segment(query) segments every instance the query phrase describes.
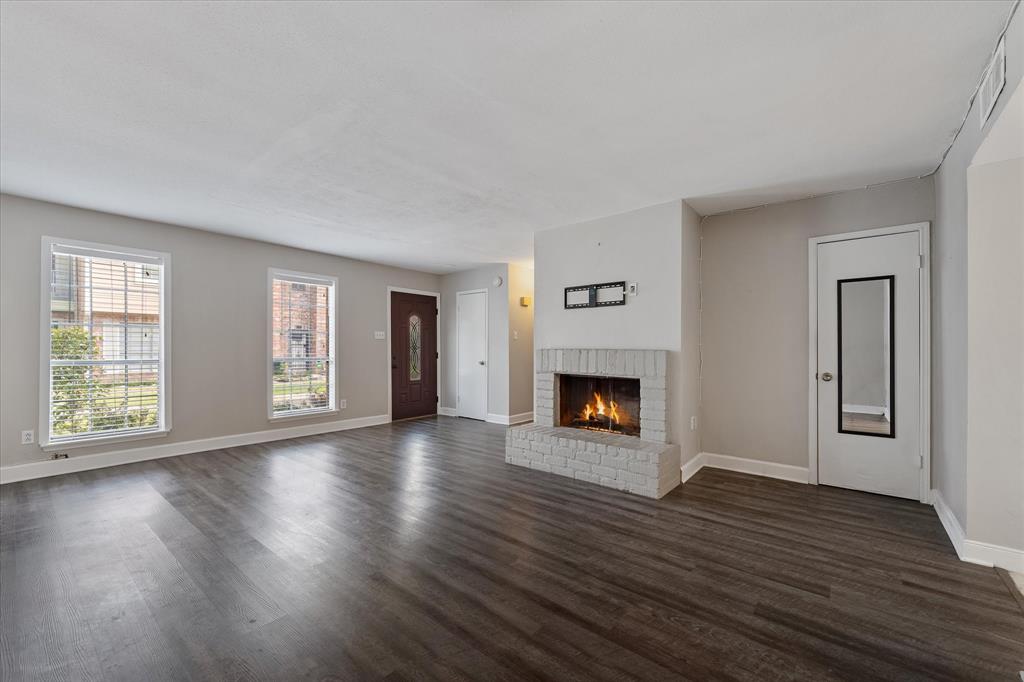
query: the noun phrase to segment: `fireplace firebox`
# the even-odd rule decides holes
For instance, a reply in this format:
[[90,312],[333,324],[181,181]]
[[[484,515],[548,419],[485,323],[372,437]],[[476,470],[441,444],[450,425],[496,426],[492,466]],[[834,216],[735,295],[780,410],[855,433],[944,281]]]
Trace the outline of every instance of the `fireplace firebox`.
[[596,431],[602,431],[640,437],[640,379],[560,374],[559,379],[559,425]]

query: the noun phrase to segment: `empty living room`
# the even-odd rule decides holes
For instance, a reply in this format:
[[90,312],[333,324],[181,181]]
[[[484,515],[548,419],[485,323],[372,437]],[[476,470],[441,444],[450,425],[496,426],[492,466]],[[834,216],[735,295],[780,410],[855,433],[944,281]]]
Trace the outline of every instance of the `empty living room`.
[[598,1],[0,0],[0,681],[635,680],[1024,682],[1024,15],[1019,0]]

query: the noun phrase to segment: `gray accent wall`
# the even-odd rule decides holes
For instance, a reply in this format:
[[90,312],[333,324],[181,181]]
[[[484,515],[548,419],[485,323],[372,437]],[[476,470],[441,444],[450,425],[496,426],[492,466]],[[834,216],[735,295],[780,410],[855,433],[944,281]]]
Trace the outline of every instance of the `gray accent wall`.
[[969,539],[1024,551],[1024,191],[1024,157],[971,167],[968,173],[969,192],[968,307],[968,345],[966,507],[968,524],[965,530]]
[[703,357],[701,391],[702,449],[706,452],[804,467],[808,465],[807,439],[808,295],[807,249],[809,237],[927,221],[934,219],[934,194],[932,177],[928,177],[704,218],[701,269],[703,300],[701,323]]
[[[41,239],[43,235],[169,252],[172,260],[171,375],[172,429],[168,437],[68,450],[70,457],[156,445],[388,414],[388,342],[374,339],[374,332],[387,330],[387,286],[439,291],[440,276],[169,225],[6,195],[0,195],[0,307],[4,313],[0,334],[0,405],[0,464],[5,466],[42,461],[49,457],[36,445],[20,445],[20,430],[38,429]],[[338,398],[347,400],[347,408],[331,415],[270,422],[267,416],[267,271],[270,266],[338,277]]]
[[523,296],[534,298],[534,273],[532,269],[519,264],[510,264],[508,282],[509,306],[509,415],[519,415],[532,413],[534,381],[533,326],[535,303],[531,302],[528,306],[521,305],[520,300]]
[[935,221],[932,228],[932,482],[963,528],[968,526],[966,495],[967,465],[967,301],[968,279],[967,274],[968,228],[967,170],[984,138],[999,116],[1024,73],[1024,12],[1018,10],[1006,33],[1006,84],[985,127],[980,127],[979,103],[974,101],[962,130],[934,177],[935,189]]

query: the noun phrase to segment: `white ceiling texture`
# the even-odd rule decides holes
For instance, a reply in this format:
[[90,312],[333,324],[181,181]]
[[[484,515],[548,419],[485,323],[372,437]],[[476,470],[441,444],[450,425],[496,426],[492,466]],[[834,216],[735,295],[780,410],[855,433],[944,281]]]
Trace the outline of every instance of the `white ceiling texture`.
[[600,2],[305,3],[273,2],[3,2],[0,14],[0,187],[5,192],[435,272],[487,262],[532,260],[532,234],[540,230],[684,197],[704,214],[919,175],[933,171],[957,127],[1012,3],[1000,2]]

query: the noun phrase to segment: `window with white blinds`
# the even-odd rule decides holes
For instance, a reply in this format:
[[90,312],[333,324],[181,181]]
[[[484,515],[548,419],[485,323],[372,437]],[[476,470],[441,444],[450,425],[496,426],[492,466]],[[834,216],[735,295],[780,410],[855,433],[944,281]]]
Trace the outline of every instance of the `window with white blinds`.
[[270,418],[331,411],[335,410],[335,300],[336,278],[271,269],[270,274]]
[[165,387],[166,353],[168,333],[165,312],[169,259],[168,255],[110,246],[43,238],[44,307],[43,389],[41,393],[43,420],[40,431],[43,445],[76,444],[116,437],[165,432],[169,427]]

